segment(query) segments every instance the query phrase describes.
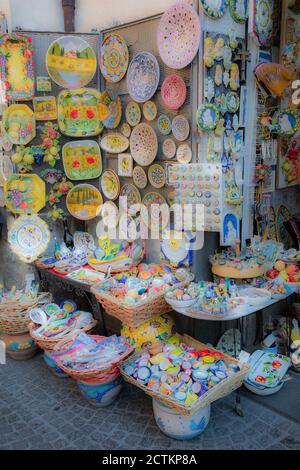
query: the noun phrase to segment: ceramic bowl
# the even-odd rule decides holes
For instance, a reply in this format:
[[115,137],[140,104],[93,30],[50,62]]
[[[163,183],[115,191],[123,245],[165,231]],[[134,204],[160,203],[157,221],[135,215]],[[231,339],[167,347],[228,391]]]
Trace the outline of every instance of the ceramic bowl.
[[263,396],[267,396],[272,395],[280,391],[284,384],[284,381],[280,382],[278,386],[273,388],[264,387],[260,387],[252,385],[251,383],[245,380],[244,380],[243,384],[248,390],[257,395]]
[[179,308],[188,308],[192,306],[197,302],[198,298],[198,297],[186,300],[177,300],[169,297],[173,294],[166,294],[165,297],[166,302],[174,308],[174,309]]

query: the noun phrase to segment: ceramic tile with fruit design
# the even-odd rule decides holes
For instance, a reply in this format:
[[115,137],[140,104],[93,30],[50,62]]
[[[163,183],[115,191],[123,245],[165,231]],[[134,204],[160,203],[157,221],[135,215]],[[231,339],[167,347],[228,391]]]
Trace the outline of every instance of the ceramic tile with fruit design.
[[45,183],[37,174],[13,174],[5,183],[4,187],[5,195],[5,202],[8,209],[14,214],[37,213],[46,205],[46,198]]

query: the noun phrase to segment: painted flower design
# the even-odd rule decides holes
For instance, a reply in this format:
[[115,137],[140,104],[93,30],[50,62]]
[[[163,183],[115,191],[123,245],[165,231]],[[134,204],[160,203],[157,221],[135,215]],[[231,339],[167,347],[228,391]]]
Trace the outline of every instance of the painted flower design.
[[87,159],[86,160],[89,165],[90,165],[95,163],[95,159],[92,157],[87,157]]
[[73,161],[72,166],[74,168],[79,168],[80,166],[80,162],[78,160],[74,160],[76,161]]

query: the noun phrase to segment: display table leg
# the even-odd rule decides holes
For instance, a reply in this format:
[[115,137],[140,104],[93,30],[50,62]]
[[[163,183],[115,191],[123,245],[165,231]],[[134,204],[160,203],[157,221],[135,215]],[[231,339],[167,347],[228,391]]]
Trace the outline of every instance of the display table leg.
[[[234,350],[234,355],[237,360],[238,355],[237,354],[237,347],[235,329],[239,329],[241,333],[241,350],[243,347],[243,329],[242,318],[241,321],[237,320],[234,322],[233,326]],[[234,410],[238,416],[243,417],[244,417],[244,414],[242,409],[241,400],[240,389],[238,388],[235,392],[235,405]]]

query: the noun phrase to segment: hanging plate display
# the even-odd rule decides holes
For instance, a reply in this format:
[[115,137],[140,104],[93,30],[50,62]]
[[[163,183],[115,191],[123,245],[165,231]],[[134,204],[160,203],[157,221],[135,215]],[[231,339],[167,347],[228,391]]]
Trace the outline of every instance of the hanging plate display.
[[36,215],[22,215],[15,220],[8,230],[8,241],[13,252],[23,261],[27,263],[30,263],[36,260],[47,248],[50,242],[51,236],[50,231],[46,222]]
[[68,193],[66,199],[66,204],[67,208],[71,215],[77,219],[82,220],[90,220],[95,218],[100,213],[103,200],[102,196],[99,190],[95,187],[89,184],[81,184],[73,187]]
[[159,189],[163,187],[165,185],[166,177],[164,168],[160,165],[158,164],[154,164],[149,167],[148,172],[148,178],[150,183],[154,188]]
[[161,93],[162,99],[166,107],[170,109],[175,110],[179,109],[184,103],[186,98],[186,86],[184,80],[178,75],[174,74],[167,77],[164,81],[161,88]]
[[176,144],[173,139],[169,138],[168,138],[164,140],[163,145],[163,149],[162,147],[164,157],[167,159],[172,159],[175,157],[176,153]]
[[274,0],[254,0],[253,25],[253,31],[258,41],[261,46],[269,46],[273,35],[273,18],[274,4]]
[[49,120],[56,120],[57,118],[57,113],[56,100],[55,96],[39,96],[33,98],[33,107],[34,111],[35,119],[40,121]]
[[249,0],[229,0],[229,5],[230,13],[233,19],[238,23],[244,23],[247,21],[249,14]]
[[163,135],[169,135],[172,129],[172,124],[170,118],[166,115],[163,114],[159,116],[157,122],[159,132]]
[[148,182],[147,177],[145,170],[141,167],[140,166],[136,166],[133,170],[133,181],[136,186],[140,189],[144,189],[147,185]]
[[235,92],[228,92],[226,96],[226,107],[228,112],[231,113],[236,113],[238,110],[240,106],[240,100],[238,94]]
[[100,55],[100,66],[101,72],[104,77],[108,82],[115,83],[119,82],[123,78],[126,73],[128,66],[129,57],[128,50],[126,43],[123,37],[117,34],[108,34],[104,39],[101,46]]
[[156,118],[157,114],[157,108],[156,104],[152,101],[151,102],[150,100],[143,104],[143,114],[146,120],[151,121],[152,121]]
[[164,63],[169,67],[175,69],[182,69],[191,63],[195,57],[198,51],[200,42],[201,32],[199,17],[197,13],[193,7],[186,3],[181,2],[173,5],[165,11],[160,21],[157,34],[157,43],[160,56]]
[[120,199],[119,201],[120,207],[123,211],[127,210],[132,216],[134,212],[135,214],[137,210],[130,210],[131,206],[138,205],[136,204],[141,204],[141,196],[139,190],[132,184],[127,184],[123,185],[120,191],[120,197],[124,197],[123,198],[127,197],[127,201],[125,202],[126,201]]
[[16,145],[25,145],[29,143],[36,135],[36,125],[33,112],[27,105],[21,104],[13,104],[4,110],[2,119],[3,125],[3,136],[9,140],[12,143]]
[[116,153],[121,153],[127,150],[129,146],[129,141],[125,136],[120,133],[109,133],[105,135],[101,138],[100,144],[101,148],[105,151],[109,153],[118,154]]
[[223,17],[226,11],[228,3],[228,0],[200,0],[200,6],[201,4],[203,10],[206,15],[216,19]]
[[95,74],[97,65],[96,56],[94,51],[90,45],[83,39],[80,37],[71,35],[69,36],[63,36],[54,41],[49,47],[46,56],[46,67],[49,75],[56,84],[62,87],[70,89],[80,88],[86,86],[93,78]]
[[126,122],[127,123],[123,123],[121,127],[121,133],[127,138],[129,138],[131,134],[131,129],[130,125]]
[[92,140],[83,140],[81,141],[73,141],[67,142],[63,147],[62,154],[64,170],[67,177],[71,180],[85,180],[97,178],[99,177],[102,171],[101,151],[97,142]]
[[103,129],[103,125],[100,119],[99,112],[100,94],[97,90],[89,88],[82,88],[75,90],[64,90],[59,93],[58,98],[58,122],[60,130],[63,134],[73,137],[85,137],[98,135]]
[[0,154],[0,186],[4,186],[5,181],[10,178],[13,173],[13,165],[11,159],[9,155],[2,154],[1,156]]
[[286,110],[281,110],[273,115],[272,124],[274,126],[275,130],[280,136],[287,137],[292,137],[296,133],[299,128],[300,122],[297,113],[288,109],[284,109]]
[[108,169],[103,172],[103,173],[100,180],[100,186],[104,195],[107,199],[114,200],[118,198],[120,190],[120,183],[119,179],[117,175],[113,170],[109,169]]
[[127,88],[130,95],[133,100],[140,103],[150,100],[156,91],[159,83],[160,74],[159,65],[155,56],[147,52],[141,52],[134,57],[130,63],[127,74]]
[[153,226],[151,227],[158,228],[161,226],[162,231],[168,224],[169,222],[169,210],[168,205],[164,197],[157,192],[148,192],[144,197],[142,201],[141,210],[141,218],[144,224],[148,227]]
[[6,206],[13,214],[35,213],[39,212],[46,204],[46,186],[44,181],[36,174],[14,174],[4,183],[5,199]]
[[186,117],[182,115],[177,115],[172,121],[172,132],[175,138],[179,141],[184,141],[188,138],[190,130],[189,122],[186,118]]
[[190,163],[190,162],[192,159],[192,151],[189,145],[187,144],[183,144],[178,147],[176,155],[178,162],[183,163]]
[[151,164],[155,158],[157,154],[158,148],[157,136],[152,127],[145,123],[141,123],[134,128],[131,134],[130,139],[130,146],[131,154],[136,163],[142,166],[146,166]]
[[131,101],[127,104],[126,111],[126,119],[129,125],[133,127],[140,123],[141,117],[141,110],[138,104],[139,103],[133,102],[135,101]]
[[184,265],[190,266],[192,261],[192,252],[190,248],[190,241],[186,233],[175,230],[169,228],[164,231],[160,245],[160,249],[161,257],[164,261],[168,261],[172,266],[178,267]]
[[4,35],[0,35],[0,54],[1,58],[0,65],[0,76],[7,101],[15,100],[18,101],[30,101],[34,95],[34,78],[33,55],[32,38],[24,36],[21,34],[6,34]]
[[122,115],[122,104],[119,95],[115,100],[111,101],[109,105],[108,106],[109,112],[108,116],[104,119],[102,119],[102,124],[108,129],[113,129],[117,128],[120,123]]
[[218,107],[214,104],[204,104],[199,107],[197,113],[196,118],[198,127],[202,130],[205,131],[211,131],[215,129],[217,125],[217,123],[219,119],[219,112]]

